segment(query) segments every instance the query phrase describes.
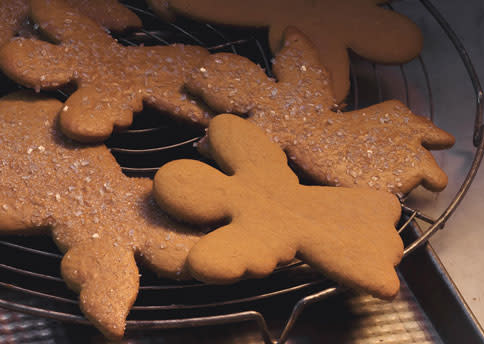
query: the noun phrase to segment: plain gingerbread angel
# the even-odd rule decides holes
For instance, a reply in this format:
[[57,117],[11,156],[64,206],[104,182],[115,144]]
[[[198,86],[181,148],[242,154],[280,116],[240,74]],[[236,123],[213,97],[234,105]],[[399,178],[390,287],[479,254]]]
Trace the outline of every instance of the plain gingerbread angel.
[[154,195],[161,208],[181,220],[196,224],[227,223],[200,239],[189,252],[188,266],[193,276],[203,281],[218,283],[229,283],[245,277],[263,277],[271,273],[277,265],[287,263],[297,256],[306,263],[343,285],[366,291],[377,297],[389,299],[395,296],[399,289],[399,281],[393,266],[399,263],[403,253],[402,241],[394,227],[400,216],[400,204],[395,196],[383,191],[360,189],[300,185],[297,177],[287,165],[287,159],[282,150],[265,136],[263,131],[252,123],[233,115],[222,114],[214,118],[210,123],[206,140],[204,144],[223,172],[197,160],[176,160],[163,165],[155,176]]

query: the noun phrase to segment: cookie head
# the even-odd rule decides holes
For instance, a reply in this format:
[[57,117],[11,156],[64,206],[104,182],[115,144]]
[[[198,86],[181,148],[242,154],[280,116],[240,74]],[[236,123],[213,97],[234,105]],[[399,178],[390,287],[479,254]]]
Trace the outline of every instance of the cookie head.
[[263,277],[272,272],[278,264],[288,263],[296,256],[328,276],[345,285],[364,290],[382,298],[392,298],[397,292],[400,284],[393,267],[401,260],[403,247],[394,226],[400,215],[400,205],[397,199],[389,193],[367,189],[357,189],[302,186],[288,166],[285,156],[278,146],[270,141],[258,127],[248,121],[232,115],[219,115],[212,120],[208,129],[207,144],[211,154],[223,172],[197,161],[185,160],[173,161],[163,166],[155,176],[154,193],[160,207],[179,219],[193,223],[227,223],[203,237],[190,251],[188,261],[189,269],[195,277],[207,282],[228,283],[246,277]]

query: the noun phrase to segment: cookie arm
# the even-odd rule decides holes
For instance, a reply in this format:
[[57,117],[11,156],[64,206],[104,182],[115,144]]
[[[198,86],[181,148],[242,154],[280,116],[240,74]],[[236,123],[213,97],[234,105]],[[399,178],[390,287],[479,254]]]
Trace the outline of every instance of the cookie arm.
[[102,88],[102,92],[98,92],[95,86],[90,86],[82,87],[72,94],[67,100],[63,109],[60,114],[60,122],[63,133],[73,139],[82,142],[101,142],[107,139],[111,134],[115,128],[125,128],[131,125],[133,118],[133,112],[138,112],[142,110],[142,94],[135,92],[127,94],[122,92],[117,88],[110,88],[106,87]]
[[[144,97],[144,101],[149,105],[166,112],[179,119],[197,124],[200,126],[206,127],[211,116],[211,110],[197,98],[187,93],[184,87],[185,82],[191,71],[202,63],[205,58],[209,56],[209,52],[202,47],[186,45],[176,44],[169,46],[145,48],[142,57],[137,58],[141,61],[146,60],[146,74],[143,87]],[[162,62],[160,68],[153,68],[152,65],[158,65]],[[149,73],[153,69],[154,73]]]
[[82,311],[91,322],[109,338],[114,339],[119,339],[124,335],[125,321],[130,309],[136,298],[139,286],[139,275],[132,251],[119,247],[114,247],[112,242],[94,238],[92,241],[77,245],[70,249],[63,258],[61,265],[62,276],[71,289],[80,293],[80,306]]
[[264,88],[263,83],[275,84],[270,81],[262,69],[246,58],[238,55],[227,53],[220,53],[209,56],[205,59],[198,68],[194,69],[187,81],[186,86],[189,91],[194,94],[201,97],[209,106],[219,113],[223,113],[248,114],[255,105],[255,98],[265,94],[270,94],[270,90]]
[[4,73],[12,79],[25,86],[38,89],[43,88],[54,88],[67,83],[72,80],[74,67],[76,63],[74,59],[65,56],[65,51],[63,47],[33,39],[24,39],[20,38],[12,41],[0,49],[0,65]]

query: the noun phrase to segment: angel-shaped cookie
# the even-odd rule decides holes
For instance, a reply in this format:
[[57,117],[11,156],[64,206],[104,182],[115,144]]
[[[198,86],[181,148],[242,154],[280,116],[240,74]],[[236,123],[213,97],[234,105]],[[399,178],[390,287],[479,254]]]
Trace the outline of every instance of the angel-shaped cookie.
[[396,197],[386,192],[367,189],[342,188],[300,185],[298,179],[288,166],[286,157],[282,150],[265,136],[263,131],[255,125],[236,116],[223,114],[211,120],[204,144],[225,174],[210,166],[196,160],[176,160],[164,165],[155,176],[154,193],[160,207],[178,218],[195,224],[216,223],[228,223],[203,237],[190,251],[188,259],[189,268],[195,277],[204,281],[226,283],[245,277],[263,277],[272,272],[278,263],[287,263],[297,256],[311,266],[344,285],[363,290],[381,298],[392,298],[399,291],[399,280],[393,267],[400,262],[403,251],[402,242],[394,227],[400,216],[400,205]]
[[79,87],[65,103],[60,119],[61,127],[65,134],[76,140],[86,142],[96,142],[104,140],[116,129],[126,128],[132,123],[133,113],[141,111],[143,102],[180,119],[200,124],[207,124],[209,115],[206,109],[186,94],[182,89],[187,73],[209,53],[200,47],[182,45],[147,47],[124,47],[119,44],[98,25],[75,9],[70,7],[63,0],[31,0],[32,18],[55,44],[33,39],[17,39],[4,46],[0,51],[0,66],[7,75],[24,86],[40,89],[51,89],[72,82]]
[[[120,32],[129,29],[139,28],[142,24],[139,18],[132,12],[122,5],[116,0],[107,0],[103,1],[95,0],[66,0],[71,6],[80,10],[81,12],[108,29],[115,32]],[[20,27],[23,21],[26,20],[29,12],[29,0],[6,0],[0,2],[0,46],[9,41]]]
[[282,44],[284,28],[294,26],[304,33],[315,43],[323,64],[329,71],[337,103],[343,101],[349,89],[349,60],[347,49],[351,49],[361,56],[379,63],[401,63],[409,61],[419,54],[422,47],[422,36],[417,26],[405,16],[378,6],[388,0],[304,0],[300,1],[288,0],[204,0],[200,1],[180,0],[147,0],[157,13],[166,19],[173,18],[173,12],[183,14],[200,20],[224,24],[242,26],[269,27],[269,39],[272,51],[277,52]]
[[419,184],[433,191],[441,191],[447,185],[447,176],[439,167],[428,149],[441,149],[451,147],[454,142],[453,136],[438,128],[425,118],[415,115],[399,101],[388,101],[366,108],[344,113],[331,111],[334,102],[327,72],[319,62],[318,51],[305,36],[293,28],[289,28],[285,35],[283,48],[276,57],[273,66],[273,71],[278,81],[268,78],[262,69],[246,58],[233,54],[225,53],[210,55],[192,75],[187,85],[190,90],[204,99],[206,103],[220,113],[248,114],[248,119],[263,129],[287,154],[297,169],[317,183],[331,185],[371,187],[397,193],[406,193]]
[[0,233],[7,234],[21,233],[26,234],[48,230],[64,255],[61,267],[62,276],[70,287],[80,294],[80,306],[87,318],[109,338],[118,338],[123,335],[126,317],[137,295],[139,283],[139,275],[134,256],[161,275],[173,278],[187,277],[185,262],[188,251],[199,238],[200,233],[169,219],[160,210],[152,197],[152,181],[144,178],[129,178],[124,175],[114,158],[104,145],[85,147],[74,143],[61,134],[58,128],[58,113],[63,104],[57,100],[42,98],[30,93],[16,93],[0,99]]

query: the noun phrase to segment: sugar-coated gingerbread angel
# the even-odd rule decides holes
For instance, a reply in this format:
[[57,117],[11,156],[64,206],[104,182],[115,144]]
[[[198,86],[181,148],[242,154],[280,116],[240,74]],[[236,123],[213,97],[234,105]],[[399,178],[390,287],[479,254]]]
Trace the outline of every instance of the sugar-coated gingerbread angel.
[[[81,12],[108,29],[115,32],[121,32],[130,29],[139,28],[142,24],[139,18],[127,8],[122,5],[116,0],[106,0],[102,1],[96,0],[66,0],[71,6],[80,10]],[[20,28],[23,21],[27,20],[29,12],[29,0],[6,0],[0,2],[0,47],[10,40]]]
[[72,81],[78,88],[66,101],[60,117],[60,124],[64,133],[71,138],[83,142],[99,142],[109,137],[113,130],[126,128],[132,123],[133,113],[141,111],[144,103],[186,121],[199,124],[207,124],[209,117],[208,110],[184,92],[183,87],[188,72],[209,53],[201,47],[180,45],[145,47],[125,47],[119,44],[97,24],[61,0],[31,0],[32,17],[40,28],[55,44],[33,39],[17,39],[4,46],[0,51],[0,66],[5,74],[21,84],[38,90],[56,88]]
[[366,108],[348,112],[332,112],[334,100],[328,74],[319,61],[318,52],[307,38],[296,29],[290,28],[285,33],[284,46],[273,62],[273,72],[278,81],[267,77],[261,68],[246,58],[230,53],[215,54],[207,57],[188,81],[187,86],[193,93],[202,97],[206,103],[219,113],[233,113],[248,116],[248,120],[257,124],[286,152],[297,170],[319,184],[353,187],[371,187],[397,193],[406,193],[420,184],[433,191],[441,191],[447,185],[447,176],[440,168],[428,149],[441,149],[451,147],[454,142],[453,136],[437,127],[424,117],[415,115],[404,105],[397,100],[388,101]]
[[187,278],[185,262],[188,251],[200,236],[199,232],[169,219],[158,207],[152,197],[152,181],[144,178],[129,178],[124,175],[116,161],[105,146],[81,146],[66,138],[58,129],[58,113],[62,106],[61,102],[28,93],[18,93],[0,98],[0,233],[7,234],[49,232],[64,255],[61,266],[62,275],[67,284],[75,291],[80,293],[80,308],[89,320],[109,338],[119,338],[123,335],[126,317],[137,295],[139,283],[139,273],[134,257],[143,262],[160,275],[173,278]]

